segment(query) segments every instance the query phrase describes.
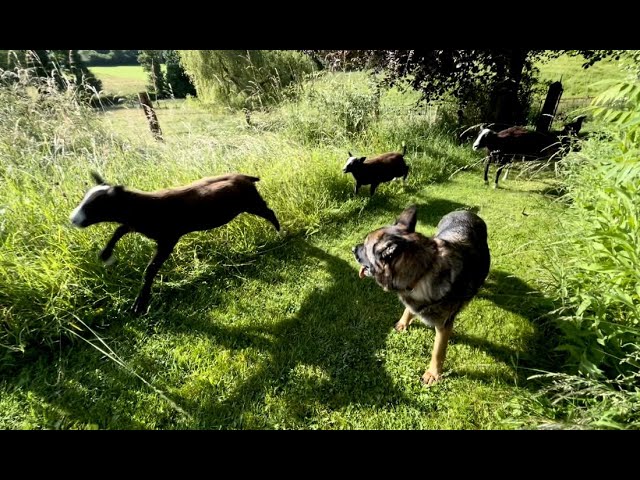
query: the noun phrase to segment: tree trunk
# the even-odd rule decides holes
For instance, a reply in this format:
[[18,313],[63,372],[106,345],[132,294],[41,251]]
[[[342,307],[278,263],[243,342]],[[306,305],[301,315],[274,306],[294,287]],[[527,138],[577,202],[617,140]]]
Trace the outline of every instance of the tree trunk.
[[512,49],[507,52],[509,69],[507,78],[503,81],[498,83],[494,91],[495,105],[495,122],[500,123],[514,125],[524,123],[524,109],[518,98],[518,94],[528,51],[523,49]]
[[156,140],[163,141],[163,137],[162,134],[157,117],[154,110],[147,92],[139,92],[139,101],[143,109],[149,123],[150,128],[153,135]]

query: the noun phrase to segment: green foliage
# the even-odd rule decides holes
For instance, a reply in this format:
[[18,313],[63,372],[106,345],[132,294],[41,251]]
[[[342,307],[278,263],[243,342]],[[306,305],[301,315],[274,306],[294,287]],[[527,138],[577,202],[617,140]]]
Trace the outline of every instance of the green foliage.
[[195,85],[200,99],[207,103],[219,103],[229,107],[255,109],[266,107],[284,99],[287,87],[300,81],[314,69],[313,61],[307,56],[299,52],[290,50],[179,50],[181,63]]
[[375,84],[367,81],[367,76],[362,74],[343,74],[327,76],[321,75],[314,80],[300,86],[295,97],[284,104],[280,110],[288,132],[294,139],[311,144],[321,144],[326,143],[339,144],[349,143],[369,129],[375,122],[380,110],[380,91]]
[[66,90],[73,89],[80,98],[87,100],[98,93],[102,87],[101,83],[85,65],[77,50],[24,50],[22,51],[6,51],[7,58],[6,63],[8,70],[13,70],[13,75],[3,75],[4,81],[17,81],[19,77],[16,71],[24,71],[25,67],[30,69],[29,75],[40,79],[42,83],[50,83],[60,90]]
[[605,141],[594,139],[585,143],[579,155],[572,155],[566,163],[566,181],[572,214],[566,223],[568,233],[563,230],[564,240],[559,244],[558,253],[564,262],[555,257],[551,268],[555,281],[552,287],[558,305],[559,325],[565,336],[561,346],[568,354],[569,374],[553,374],[546,376],[554,381],[547,391],[558,405],[584,424],[605,428],[637,428],[640,423],[640,401],[637,390],[640,368],[640,173],[638,133],[640,126],[640,89],[638,84],[625,83],[613,86],[594,99],[593,115],[611,125],[613,139]]
[[190,79],[184,70],[180,62],[180,57],[176,50],[165,50],[166,68],[166,82],[171,93],[174,98],[184,98],[188,95],[192,96],[196,96],[196,90]]
[[78,50],[84,62],[89,66],[107,66],[138,65],[138,50],[103,50],[99,51],[93,50]]
[[164,60],[164,50],[139,50],[138,60],[144,69],[148,74],[148,82],[147,89],[150,94],[155,96],[156,100],[169,97],[169,91],[162,67]]

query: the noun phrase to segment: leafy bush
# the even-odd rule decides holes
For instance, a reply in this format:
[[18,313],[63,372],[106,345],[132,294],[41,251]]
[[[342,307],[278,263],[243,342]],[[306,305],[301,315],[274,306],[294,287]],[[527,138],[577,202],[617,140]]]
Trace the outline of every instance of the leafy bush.
[[296,51],[288,50],[179,50],[182,65],[196,87],[199,96],[203,101],[212,103],[219,102],[228,107],[256,109],[277,103],[285,98],[287,87],[300,81],[314,70],[314,63],[308,56]]
[[568,238],[561,242],[551,270],[556,280],[552,290],[558,303],[559,325],[564,333],[563,349],[568,352],[569,374],[550,374],[554,384],[545,391],[553,395],[554,402],[568,409],[581,423],[597,427],[618,428],[640,427],[640,405],[637,388],[640,371],[640,193],[640,150],[638,142],[640,130],[640,84],[617,84],[594,99],[594,115],[609,122],[617,133],[617,139],[606,141],[594,139],[585,144],[580,154],[570,156],[567,162],[566,183],[572,212],[567,223]]

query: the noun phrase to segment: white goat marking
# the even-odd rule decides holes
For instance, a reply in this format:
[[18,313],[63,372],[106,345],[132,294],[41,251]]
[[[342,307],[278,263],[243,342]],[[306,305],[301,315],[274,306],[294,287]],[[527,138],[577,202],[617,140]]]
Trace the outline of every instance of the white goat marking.
[[473,149],[476,150],[480,148],[480,144],[483,139],[492,131],[488,128],[484,128],[480,133],[475,141],[472,146]]
[[92,188],[88,191],[80,204],[71,212],[70,216],[70,220],[72,224],[76,226],[80,226],[86,219],[86,215],[84,211],[84,207],[89,203],[99,196],[105,193],[111,187],[107,185],[100,185]]
[[348,158],[344,166],[343,165],[343,170],[345,169],[358,158],[352,156]]

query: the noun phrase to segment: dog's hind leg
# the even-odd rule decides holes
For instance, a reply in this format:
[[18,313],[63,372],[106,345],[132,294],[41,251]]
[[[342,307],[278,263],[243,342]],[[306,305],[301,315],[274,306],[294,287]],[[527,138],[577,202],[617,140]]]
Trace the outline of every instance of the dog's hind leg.
[[435,338],[430,365],[423,375],[421,379],[424,384],[428,386],[436,382],[440,379],[446,354],[448,343],[453,327],[453,321],[449,321],[445,326],[441,327],[435,326]]
[[411,324],[414,317],[414,313],[407,307],[404,312],[400,320],[396,323],[394,327],[396,331],[401,332],[406,331],[407,327]]

